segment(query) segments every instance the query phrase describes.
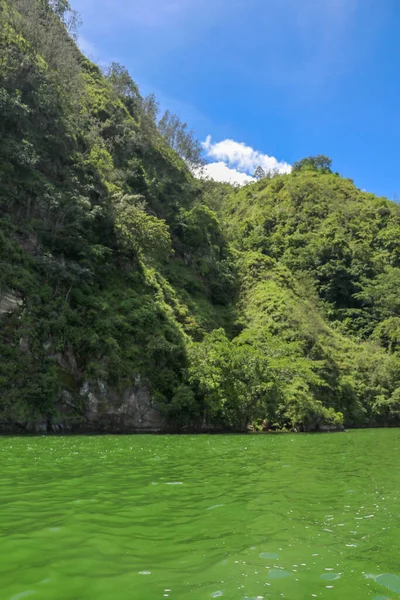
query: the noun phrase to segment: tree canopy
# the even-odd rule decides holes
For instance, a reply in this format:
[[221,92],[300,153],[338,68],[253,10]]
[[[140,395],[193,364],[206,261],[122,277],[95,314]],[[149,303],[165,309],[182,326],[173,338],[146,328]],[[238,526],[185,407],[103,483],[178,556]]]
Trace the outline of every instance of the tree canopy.
[[317,155],[319,156],[305,158],[293,164],[293,172],[306,171],[306,170],[323,172],[324,173],[330,173],[331,169],[332,159],[326,156],[322,155]]
[[191,167],[199,167],[202,163],[202,146],[195,137],[194,133],[189,130],[186,123],[182,123],[178,116],[173,114],[168,109],[158,123],[158,129],[170,147],[174,149],[187,163]]

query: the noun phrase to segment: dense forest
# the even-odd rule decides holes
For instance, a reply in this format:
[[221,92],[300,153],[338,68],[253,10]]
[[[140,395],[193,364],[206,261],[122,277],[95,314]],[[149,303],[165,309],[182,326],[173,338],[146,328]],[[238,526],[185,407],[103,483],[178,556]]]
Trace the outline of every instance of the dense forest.
[[174,431],[202,430],[291,429],[307,431],[359,426],[387,426],[400,424],[400,209],[397,204],[357,189],[353,182],[332,171],[330,159],[322,156],[300,160],[288,175],[257,173],[258,182],[238,188],[195,177],[201,167],[201,146],[183,123],[168,112],[160,117],[155,97],[143,97],[125,68],[113,63],[103,72],[80,52],[75,42],[77,18],[66,0],[0,0],[0,353],[0,426],[30,431],[86,429],[123,430],[129,398],[148,399],[152,411],[159,413],[163,429]]

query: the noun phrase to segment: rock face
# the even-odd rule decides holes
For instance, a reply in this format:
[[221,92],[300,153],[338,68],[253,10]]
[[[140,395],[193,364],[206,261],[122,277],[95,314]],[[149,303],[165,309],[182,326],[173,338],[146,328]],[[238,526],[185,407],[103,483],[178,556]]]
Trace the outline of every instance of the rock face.
[[23,303],[21,299],[11,292],[3,293],[0,297],[0,316],[14,311],[21,307]]
[[[55,362],[66,385],[59,395],[56,407],[56,414],[37,418],[30,418],[0,422],[0,433],[32,433],[36,434],[59,433],[153,433],[169,432],[170,428],[160,410],[153,404],[149,388],[141,380],[140,376],[133,377],[132,385],[123,391],[109,388],[106,382],[101,380],[82,382],[82,375],[71,347],[66,347],[63,352],[51,353],[51,342],[44,342],[43,346],[49,353],[49,357]],[[22,302],[11,293],[0,295],[0,315],[11,312],[21,306]],[[28,340],[22,337],[19,341],[19,349],[22,354],[30,351]]]
[[84,414],[82,423],[80,427],[88,431],[154,433],[165,431],[167,427],[165,420],[158,409],[152,402],[149,390],[138,381],[136,385],[120,396],[113,390],[108,390],[106,384],[100,380],[93,384],[85,381],[80,390],[80,395],[84,402]]
[[58,405],[58,415],[45,420],[0,423],[0,432],[7,433],[28,433],[35,434],[58,433],[160,433],[169,431],[167,423],[159,410],[153,405],[148,388],[142,385],[136,385],[120,396],[113,390],[108,390],[106,385],[99,381],[94,384],[86,382],[82,385],[78,398],[66,390],[62,391]]

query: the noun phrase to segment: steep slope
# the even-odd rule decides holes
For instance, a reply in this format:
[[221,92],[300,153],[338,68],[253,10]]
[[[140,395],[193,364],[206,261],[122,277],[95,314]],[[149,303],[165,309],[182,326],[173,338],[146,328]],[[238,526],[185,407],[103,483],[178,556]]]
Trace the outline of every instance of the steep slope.
[[[291,175],[263,179],[258,183],[233,192],[226,203],[224,220],[230,238],[240,253],[242,291],[240,305],[243,326],[250,344],[265,347],[265,353],[278,342],[286,347],[286,355],[290,356],[289,347],[294,343],[297,355],[308,361],[309,373],[288,369],[289,380],[280,406],[270,417],[272,421],[281,414],[279,424],[304,426],[308,419],[305,415],[314,401],[344,414],[346,425],[385,424],[398,422],[400,406],[399,402],[400,366],[397,350],[399,307],[398,303],[400,210],[398,205],[358,190],[351,181],[330,172],[329,164],[322,167],[306,159],[298,164]],[[311,420],[312,427],[326,419],[317,403],[316,414]]]
[[0,427],[34,431],[81,430],[121,431],[210,429],[285,428],[303,430],[399,424],[400,414],[400,209],[396,204],[358,190],[351,181],[331,172],[329,159],[318,157],[301,160],[290,175],[269,177],[240,189],[193,178],[190,168],[198,159],[198,146],[173,115],[157,120],[157,103],[153,97],[143,98],[126,70],[115,63],[104,74],[80,53],[73,39],[74,16],[65,0],[0,0],[0,354]]
[[131,410],[136,394],[149,395],[168,418],[168,407],[179,390],[180,397],[190,390],[184,387],[184,370],[187,363],[186,348],[190,336],[201,337],[203,329],[229,323],[231,310],[228,303],[234,281],[234,269],[216,215],[202,203],[202,187],[191,175],[184,161],[165,143],[154,122],[156,105],[153,98],[143,99],[126,71],[114,68],[106,80],[98,68],[81,55],[55,12],[56,3],[14,1],[2,4],[0,38],[2,68],[0,72],[0,164],[1,194],[0,269],[1,318],[0,413],[4,422],[39,428],[64,426],[123,427],[126,405]]

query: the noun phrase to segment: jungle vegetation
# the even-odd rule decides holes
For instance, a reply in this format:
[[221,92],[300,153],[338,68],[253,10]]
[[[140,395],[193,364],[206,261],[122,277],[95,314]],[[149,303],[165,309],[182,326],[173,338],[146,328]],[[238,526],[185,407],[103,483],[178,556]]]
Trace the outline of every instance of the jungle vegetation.
[[168,111],[161,117],[155,96],[143,97],[127,69],[114,63],[103,72],[80,52],[75,42],[78,19],[66,0],[0,0],[0,421],[56,418],[66,390],[80,412],[85,410],[79,390],[84,382],[102,381],[121,393],[139,379],[149,387],[153,402],[177,430],[202,424],[241,431],[251,423],[256,428],[314,430],[344,426],[399,425],[400,417],[400,207],[393,202],[359,190],[352,181],[332,172],[332,161],[325,156],[309,157],[294,164],[291,174],[273,175],[257,170],[257,182],[238,188],[197,178],[192,174],[202,165],[201,146],[186,125]]

